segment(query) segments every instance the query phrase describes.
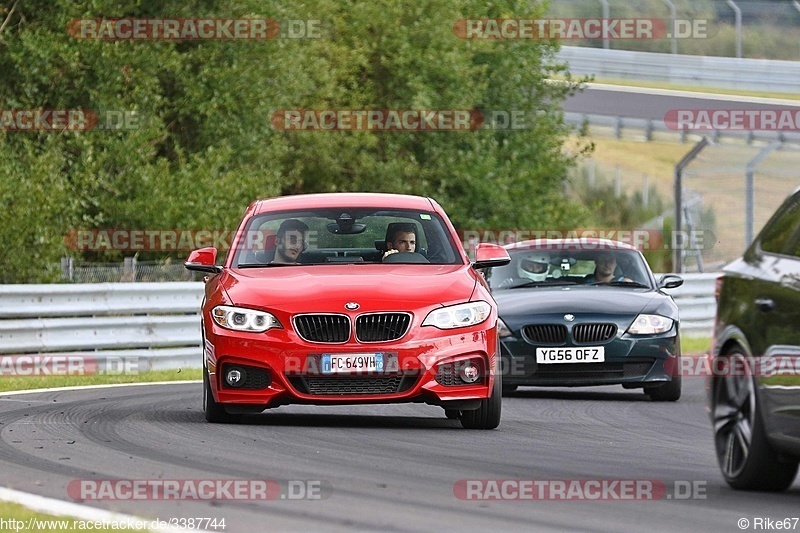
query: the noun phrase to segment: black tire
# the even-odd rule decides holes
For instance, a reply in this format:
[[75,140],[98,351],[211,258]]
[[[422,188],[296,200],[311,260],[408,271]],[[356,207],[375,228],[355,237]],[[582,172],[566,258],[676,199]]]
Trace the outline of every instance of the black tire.
[[238,415],[230,415],[221,404],[217,403],[213,396],[211,389],[208,371],[204,365],[203,372],[203,410],[207,421],[211,423],[220,423],[224,424],[235,423],[239,421],[241,417]]
[[518,386],[516,385],[503,385],[502,388],[502,396],[506,396],[513,393],[518,390]]
[[671,381],[656,388],[646,388],[645,391],[653,401],[664,402],[673,402],[679,400],[681,396],[682,384],[682,380],[680,376],[673,376]]
[[445,409],[445,414],[448,419],[454,419],[452,420],[459,419],[461,416],[461,411],[457,409]]
[[481,405],[477,410],[469,411],[463,411],[460,420],[463,427],[467,429],[495,429],[500,423],[502,403],[502,374],[497,370],[494,377],[494,384],[491,395],[488,399],[481,400]]
[[[798,471],[798,459],[779,456],[770,446],[765,431],[755,382],[749,371],[742,375],[726,375],[713,378],[711,392],[711,413],[714,431],[715,449],[722,474],[728,484],[736,490],[782,491],[791,485]],[[729,360],[738,359],[747,361],[746,357],[738,348],[723,356]],[[743,368],[740,360],[734,368]]]

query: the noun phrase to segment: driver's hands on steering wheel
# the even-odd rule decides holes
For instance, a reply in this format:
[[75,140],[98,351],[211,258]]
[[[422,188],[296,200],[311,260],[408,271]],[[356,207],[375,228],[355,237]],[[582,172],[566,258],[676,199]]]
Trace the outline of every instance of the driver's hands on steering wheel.
[[503,280],[498,286],[498,288],[504,288],[509,287],[513,285],[515,281],[515,279],[510,277]]
[[395,253],[398,253],[399,251],[395,249],[393,249],[386,251],[383,255],[382,260],[386,258],[388,256]]

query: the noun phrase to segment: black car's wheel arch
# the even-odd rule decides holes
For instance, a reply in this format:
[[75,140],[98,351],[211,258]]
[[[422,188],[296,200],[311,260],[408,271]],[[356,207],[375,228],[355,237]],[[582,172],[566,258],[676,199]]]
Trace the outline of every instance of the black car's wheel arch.
[[[748,410],[739,412],[742,418],[749,419],[749,440],[745,457],[741,456],[741,446],[735,452],[739,457],[734,461],[738,462],[736,472],[727,472],[721,452],[719,437],[715,428],[714,435],[717,456],[724,478],[733,489],[747,490],[782,491],[791,485],[798,469],[798,458],[782,454],[771,441],[769,429],[765,426],[764,406],[756,379],[749,375],[738,377],[748,381],[751,392]],[[710,389],[712,419],[716,429],[718,399],[723,400],[722,406],[730,399],[723,382],[731,377],[713,377]],[[752,360],[736,342],[728,342],[719,351],[721,357],[737,357]],[[724,417],[730,419],[728,415]]]

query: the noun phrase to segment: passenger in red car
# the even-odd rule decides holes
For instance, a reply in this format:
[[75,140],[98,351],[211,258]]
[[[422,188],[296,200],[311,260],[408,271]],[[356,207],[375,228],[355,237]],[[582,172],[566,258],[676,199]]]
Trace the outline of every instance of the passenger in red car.
[[416,248],[416,226],[412,223],[396,226],[389,237],[386,242],[387,250],[383,257],[400,252],[415,252]]
[[301,221],[296,219],[286,219],[280,226],[277,233],[277,239],[274,263],[296,264],[299,256],[307,247],[307,234],[309,229],[307,225]]

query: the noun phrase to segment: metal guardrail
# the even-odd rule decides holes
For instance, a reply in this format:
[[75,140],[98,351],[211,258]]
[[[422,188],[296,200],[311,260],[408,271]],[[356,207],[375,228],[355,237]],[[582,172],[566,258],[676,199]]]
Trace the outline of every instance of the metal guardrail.
[[203,284],[195,282],[175,282],[171,283],[114,283],[63,285],[0,285],[0,355],[40,354],[91,357],[100,362],[110,359],[136,359],[139,371],[200,366],[201,359],[199,319],[198,313],[203,297]]
[[722,273],[704,273],[700,274],[681,274],[685,283],[680,287],[666,291],[673,297],[680,310],[681,322],[681,334],[686,337],[712,337],[713,327],[716,310],[715,288],[717,279]]
[[645,140],[653,140],[655,132],[661,136],[668,134],[683,142],[691,135],[696,137],[703,136],[708,136],[712,142],[716,143],[723,139],[737,139],[748,144],[754,141],[800,143],[800,132],[792,131],[759,131],[731,130],[695,131],[679,130],[668,128],[664,120],[659,120],[620,116],[596,114],[565,112],[564,119],[566,123],[581,128],[585,123],[590,127],[613,129],[615,138],[621,138],[626,130],[633,130],[639,132]]
[[[201,364],[201,344],[199,310],[203,296],[203,284],[194,282],[169,283],[118,283],[67,285],[0,285],[0,356],[44,354],[55,356],[74,356],[95,358],[101,367],[103,360],[136,358],[138,370],[178,368],[199,368]],[[716,307],[713,294],[717,274],[690,274],[684,276],[684,286],[670,291],[681,310],[683,336],[710,336]]]
[[565,46],[556,54],[559,60],[568,62],[570,72],[575,75],[594,75],[600,78],[649,80],[686,85],[792,93],[800,93],[800,62],[774,60],[684,55]]

